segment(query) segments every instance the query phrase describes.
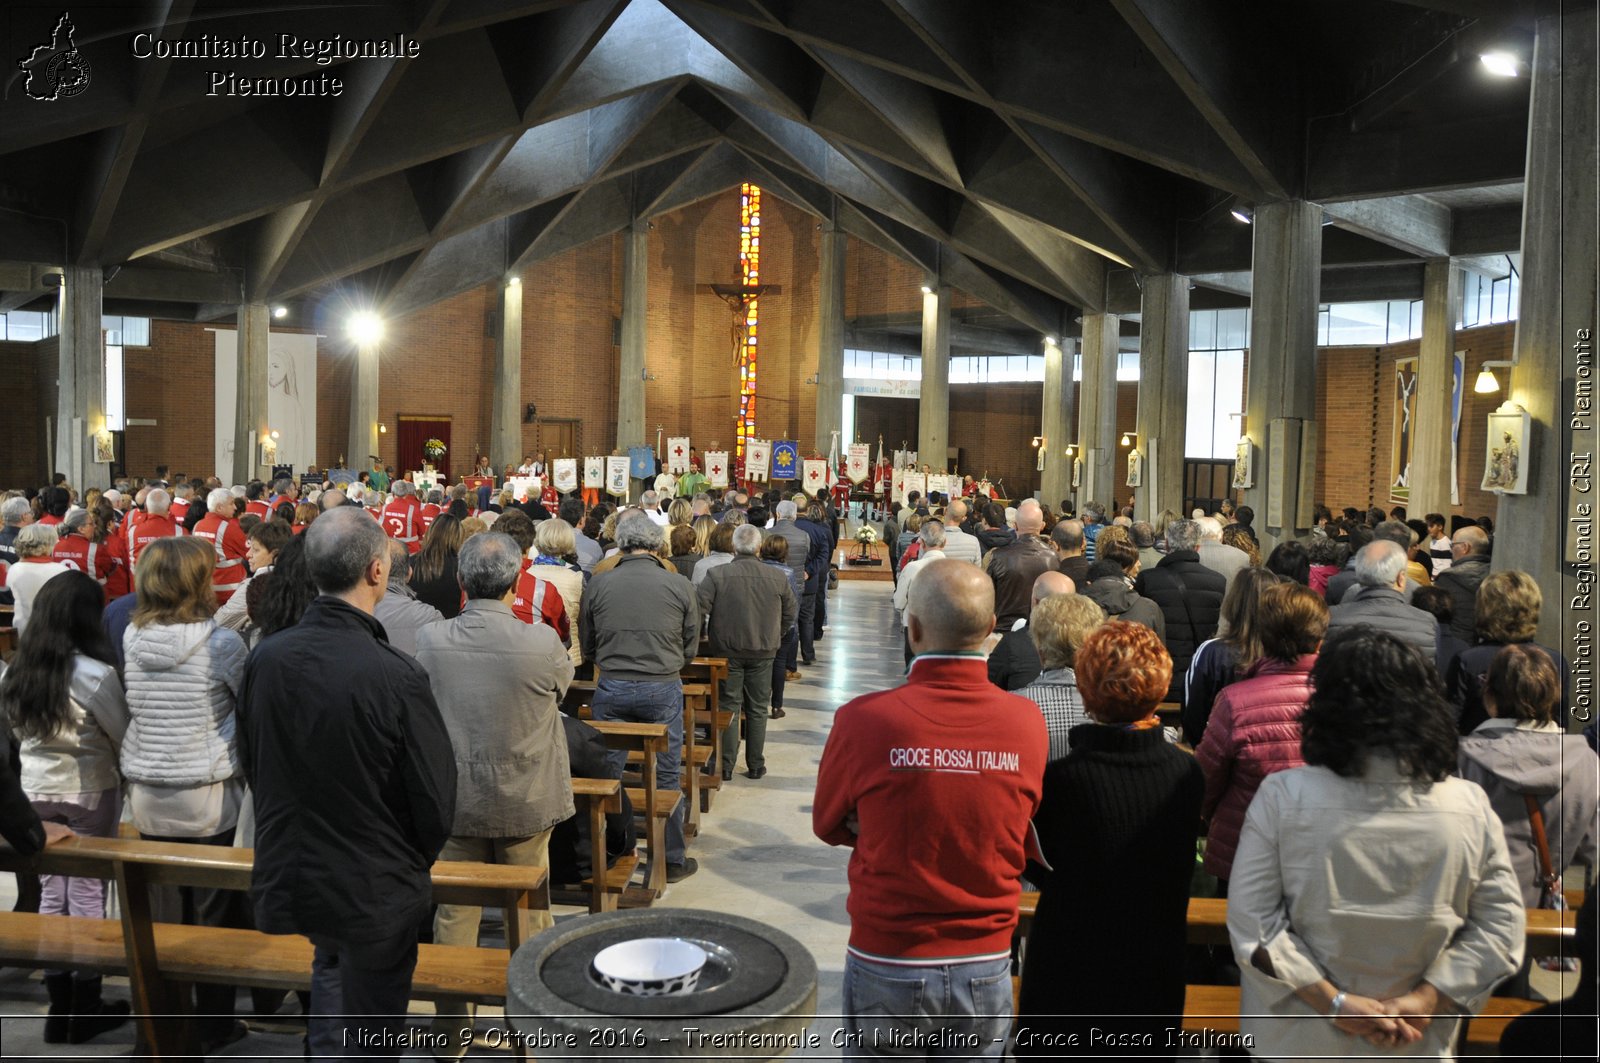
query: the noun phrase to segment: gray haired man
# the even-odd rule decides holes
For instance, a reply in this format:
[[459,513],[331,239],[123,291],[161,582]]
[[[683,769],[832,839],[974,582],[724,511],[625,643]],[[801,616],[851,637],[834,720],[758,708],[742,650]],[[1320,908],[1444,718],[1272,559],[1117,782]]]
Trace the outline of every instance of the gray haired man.
[[28,499],[19,495],[4,500],[0,505],[0,549],[0,605],[13,605],[13,598],[6,586],[7,575],[11,565],[16,563],[18,559],[14,544],[20,529],[33,521],[32,509]]
[[[663,792],[674,793],[679,788],[682,765],[683,721],[682,669],[698,650],[700,618],[691,583],[666,569],[657,555],[663,540],[662,529],[642,513],[630,512],[618,521],[616,535],[619,554],[615,568],[595,574],[586,589],[578,622],[583,659],[593,661],[600,674],[592,704],[593,718],[666,724],[669,748],[657,758],[657,781]],[[676,882],[696,872],[698,864],[686,856],[681,803],[667,824],[664,854],[651,853],[652,862],[665,859],[665,881]],[[624,753],[613,751],[613,769],[621,769]]]
[[727,658],[729,671],[721,690],[721,704],[734,714],[723,734],[721,770],[724,780],[731,778],[738,751],[740,714],[744,719],[747,739],[746,758],[749,779],[765,777],[764,741],[772,693],[772,666],[785,634],[797,620],[798,604],[788,578],[777,568],[761,563],[758,555],[764,536],[760,529],[749,524],[737,526],[733,533],[734,561],[712,571],[698,587],[699,607],[710,617],[709,630],[713,655]]
[[[575,669],[553,628],[522,623],[510,609],[523,559],[519,545],[507,534],[491,532],[472,536],[461,548],[457,571],[468,600],[458,617],[426,626],[417,633],[417,658],[427,672],[456,757],[457,779],[454,824],[439,859],[547,867],[551,828],[574,814],[567,749],[558,709]],[[478,907],[440,904],[434,920],[434,941],[439,944],[477,946],[481,912]],[[459,1058],[470,1042],[470,1005],[440,1001],[433,1032],[446,1035],[451,1052]],[[548,910],[534,910],[529,918],[533,930],[554,925]]]

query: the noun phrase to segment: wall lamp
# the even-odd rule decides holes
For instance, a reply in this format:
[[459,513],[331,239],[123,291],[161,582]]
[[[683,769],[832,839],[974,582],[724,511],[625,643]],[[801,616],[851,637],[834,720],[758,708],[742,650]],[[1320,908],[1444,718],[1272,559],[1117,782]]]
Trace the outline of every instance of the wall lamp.
[[1508,368],[1514,364],[1511,360],[1492,360],[1483,362],[1474,385],[1474,392],[1480,394],[1489,394],[1499,392],[1500,384],[1492,369],[1494,367],[1504,367]]

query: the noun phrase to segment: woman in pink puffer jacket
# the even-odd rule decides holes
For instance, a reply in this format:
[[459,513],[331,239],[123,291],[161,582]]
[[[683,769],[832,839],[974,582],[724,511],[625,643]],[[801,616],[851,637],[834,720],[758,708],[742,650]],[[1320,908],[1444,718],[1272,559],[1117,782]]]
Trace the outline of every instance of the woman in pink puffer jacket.
[[1195,752],[1207,782],[1201,814],[1209,823],[1203,869],[1227,882],[1245,815],[1261,781],[1269,774],[1302,765],[1300,719],[1311,693],[1310,673],[1328,625],[1328,606],[1317,592],[1294,582],[1266,588],[1258,607],[1257,626],[1265,655],[1240,680],[1224,688],[1217,698],[1203,738]]

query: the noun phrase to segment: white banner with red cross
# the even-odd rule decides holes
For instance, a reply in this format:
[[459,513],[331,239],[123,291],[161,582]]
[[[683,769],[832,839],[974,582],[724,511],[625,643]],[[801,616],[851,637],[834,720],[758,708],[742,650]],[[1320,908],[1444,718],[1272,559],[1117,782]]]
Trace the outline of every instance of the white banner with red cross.
[[689,471],[690,453],[691,448],[689,437],[668,437],[666,443],[666,463],[667,471],[675,475],[681,475]]
[[705,470],[709,486],[714,488],[725,489],[729,483],[729,453],[725,451],[708,451],[704,456]]

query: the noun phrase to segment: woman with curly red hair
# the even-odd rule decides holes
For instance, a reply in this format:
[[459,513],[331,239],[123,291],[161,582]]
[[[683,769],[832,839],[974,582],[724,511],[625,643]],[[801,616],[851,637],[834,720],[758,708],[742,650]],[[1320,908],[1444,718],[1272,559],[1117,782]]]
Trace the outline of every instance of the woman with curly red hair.
[[[1016,1043],[1017,1055],[1051,1052],[1052,1035],[1078,1033],[1086,1045],[1090,1028],[1137,1036],[1132,1044],[1166,1045],[1165,1029],[1179,1025],[1184,1008],[1186,919],[1204,779],[1194,759],[1167,742],[1154,713],[1169,689],[1173,662],[1159,638],[1147,626],[1112,620],[1088,635],[1073,661],[1085,711],[1092,721],[1069,731],[1069,753],[1046,768],[1042,801],[1034,822],[1042,852],[1053,870],[1031,863],[1027,878],[1040,886],[1041,897],[1026,951]],[[1084,918],[1108,910],[1137,913],[1132,920]],[[1139,1006],[1130,1008],[1127,986],[1140,986]]]

